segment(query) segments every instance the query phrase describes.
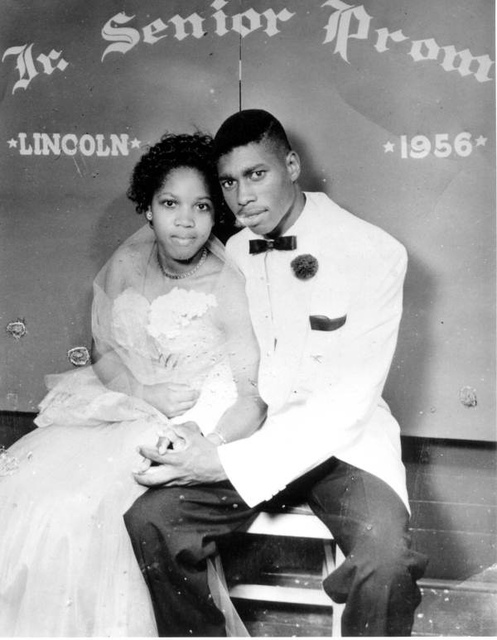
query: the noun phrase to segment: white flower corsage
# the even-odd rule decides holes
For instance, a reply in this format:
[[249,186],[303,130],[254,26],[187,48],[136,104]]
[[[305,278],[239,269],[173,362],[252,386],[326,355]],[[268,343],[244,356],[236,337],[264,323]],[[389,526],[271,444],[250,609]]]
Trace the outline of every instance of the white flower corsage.
[[214,295],[175,287],[169,294],[157,298],[150,307],[148,331],[152,337],[157,338],[164,336],[169,339],[175,338],[196,318],[203,316],[209,308],[217,306],[217,302]]

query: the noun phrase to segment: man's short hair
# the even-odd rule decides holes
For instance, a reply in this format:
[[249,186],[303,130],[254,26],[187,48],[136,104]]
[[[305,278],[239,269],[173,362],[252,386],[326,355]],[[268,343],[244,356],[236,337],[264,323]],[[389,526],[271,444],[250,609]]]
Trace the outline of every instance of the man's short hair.
[[285,130],[279,121],[269,112],[259,109],[249,109],[239,111],[226,119],[219,129],[214,139],[214,155],[216,160],[232,151],[233,149],[253,143],[267,142],[286,155],[291,149]]

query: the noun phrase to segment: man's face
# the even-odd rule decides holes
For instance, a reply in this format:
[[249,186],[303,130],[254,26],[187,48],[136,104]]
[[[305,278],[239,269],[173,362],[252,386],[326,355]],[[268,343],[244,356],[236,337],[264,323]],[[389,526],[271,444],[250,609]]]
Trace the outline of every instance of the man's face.
[[272,147],[269,143],[261,142],[235,148],[230,152],[220,158],[218,162],[218,173],[225,200],[240,224],[249,228],[258,235],[270,234],[281,224],[278,233],[285,232],[285,221],[291,217],[292,209],[295,205],[297,193],[296,183],[300,170],[300,166],[297,154],[292,151],[285,155]]

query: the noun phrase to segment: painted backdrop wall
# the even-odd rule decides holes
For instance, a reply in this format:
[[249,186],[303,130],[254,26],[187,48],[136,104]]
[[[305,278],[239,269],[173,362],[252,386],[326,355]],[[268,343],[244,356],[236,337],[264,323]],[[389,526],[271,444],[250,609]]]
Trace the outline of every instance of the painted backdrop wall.
[[2,0],[0,28],[0,245],[1,249],[0,320],[0,410],[34,411],[44,392],[43,375],[81,365],[90,346],[91,281],[116,246],[143,223],[125,197],[129,173],[145,147],[166,131],[216,130],[223,119],[241,106],[270,109],[282,120],[304,162],[303,187],[309,190],[323,190],[353,213],[386,229],[406,245],[411,260],[405,287],[405,309],[399,344],[385,394],[406,435],[482,440],[495,440],[495,128],[494,4],[492,0],[366,0],[360,4],[336,0],[70,0]]

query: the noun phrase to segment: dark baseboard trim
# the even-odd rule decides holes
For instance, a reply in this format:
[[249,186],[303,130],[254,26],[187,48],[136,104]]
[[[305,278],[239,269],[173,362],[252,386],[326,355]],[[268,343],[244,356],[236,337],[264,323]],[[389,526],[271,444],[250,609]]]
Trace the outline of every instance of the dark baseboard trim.
[[0,410],[0,419],[4,417],[13,418],[20,417],[24,418],[28,418],[34,419],[38,412],[26,411]]
[[463,439],[435,438],[407,435],[401,434],[401,440],[414,446],[425,446],[429,444],[437,446],[450,446],[456,448],[464,448],[469,446],[484,449],[493,450],[497,450],[497,441],[467,440]]

